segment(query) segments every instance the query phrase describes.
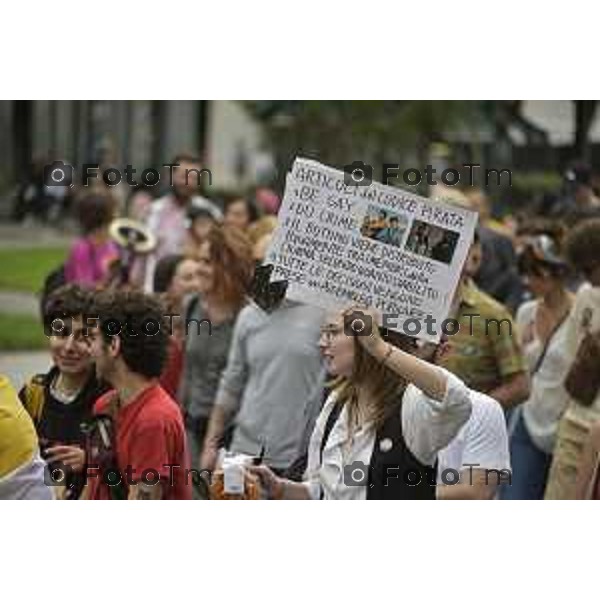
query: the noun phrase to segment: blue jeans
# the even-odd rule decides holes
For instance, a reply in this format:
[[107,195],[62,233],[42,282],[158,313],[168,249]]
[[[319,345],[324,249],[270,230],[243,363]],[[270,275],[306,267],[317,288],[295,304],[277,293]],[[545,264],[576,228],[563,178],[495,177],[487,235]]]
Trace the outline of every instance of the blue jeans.
[[539,500],[543,499],[547,479],[553,455],[547,454],[536,447],[531,439],[524,422],[521,409],[519,413],[510,436],[509,442],[512,471],[511,485],[503,484],[499,490],[499,498],[503,500]]

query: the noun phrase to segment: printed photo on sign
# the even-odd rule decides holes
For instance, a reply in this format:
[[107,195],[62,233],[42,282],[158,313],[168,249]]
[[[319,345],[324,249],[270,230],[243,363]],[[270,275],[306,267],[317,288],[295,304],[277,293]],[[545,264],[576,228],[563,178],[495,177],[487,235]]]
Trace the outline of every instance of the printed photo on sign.
[[[401,189],[374,182],[367,186],[347,185],[344,172],[308,159],[297,158],[286,178],[285,194],[278,215],[278,225],[266,257],[266,264],[272,265],[271,274],[264,282],[269,298],[276,282],[285,282],[285,298],[333,311],[354,304],[373,308],[394,318],[388,329],[401,332],[407,319],[422,319],[430,315],[439,325],[447,318],[463,265],[468,253],[477,219],[477,213],[439,201],[421,197]],[[424,326],[416,336],[426,341],[438,342],[442,332],[439,326],[433,329]]]
[[362,222],[360,231],[362,236],[387,244],[399,247],[401,247],[405,232],[408,228],[408,218],[404,215],[382,209],[373,205],[369,205],[367,212]]
[[459,238],[459,233],[434,225],[418,220],[414,220],[405,248],[407,250],[415,254],[447,264],[451,264]]

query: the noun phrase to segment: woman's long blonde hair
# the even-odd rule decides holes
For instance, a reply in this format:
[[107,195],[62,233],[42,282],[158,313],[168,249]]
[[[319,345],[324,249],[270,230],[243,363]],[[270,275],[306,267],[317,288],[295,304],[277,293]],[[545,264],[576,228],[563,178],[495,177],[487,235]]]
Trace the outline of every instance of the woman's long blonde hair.
[[[358,387],[368,387],[370,411],[367,417],[367,425],[377,430],[395,410],[399,410],[403,395],[407,384],[406,380],[373,357],[355,338],[354,343],[355,355],[352,374],[348,377],[340,377],[331,382],[330,386],[336,393],[336,401],[343,404],[348,403],[349,414],[357,409],[358,393]],[[414,353],[414,339],[394,332],[389,332],[387,341],[396,347],[410,353]]]

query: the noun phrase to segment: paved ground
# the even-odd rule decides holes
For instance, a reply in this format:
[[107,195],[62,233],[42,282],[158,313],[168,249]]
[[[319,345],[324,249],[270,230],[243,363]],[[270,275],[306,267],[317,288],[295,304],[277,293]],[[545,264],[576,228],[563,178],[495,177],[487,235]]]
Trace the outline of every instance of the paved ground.
[[21,387],[26,380],[34,374],[46,372],[50,366],[49,361],[49,353],[43,352],[28,352],[0,353],[0,374],[7,376],[17,390]]
[[41,247],[64,247],[69,246],[74,237],[72,228],[60,228],[44,226],[31,221],[20,224],[11,223],[4,221],[0,221],[0,248]]
[[5,291],[0,290],[0,313],[9,314],[16,314],[33,316],[37,317],[39,314],[39,298],[34,294],[25,292]]

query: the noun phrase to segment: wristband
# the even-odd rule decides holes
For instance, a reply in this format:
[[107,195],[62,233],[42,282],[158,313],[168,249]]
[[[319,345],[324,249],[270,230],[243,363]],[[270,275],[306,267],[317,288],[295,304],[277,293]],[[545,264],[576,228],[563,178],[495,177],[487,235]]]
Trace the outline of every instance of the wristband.
[[385,366],[386,363],[393,350],[394,347],[390,344],[387,352],[384,358],[381,363],[382,366]]

